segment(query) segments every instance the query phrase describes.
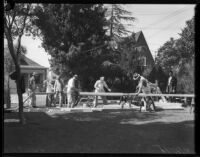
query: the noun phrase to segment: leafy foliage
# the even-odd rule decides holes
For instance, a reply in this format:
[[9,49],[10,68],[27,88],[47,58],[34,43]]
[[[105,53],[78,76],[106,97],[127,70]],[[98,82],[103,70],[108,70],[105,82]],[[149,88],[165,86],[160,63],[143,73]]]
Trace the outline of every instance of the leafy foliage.
[[[7,46],[5,46],[4,49],[4,72],[9,73],[15,70],[15,66],[11,56],[9,50]],[[22,45],[22,47],[21,45],[19,52],[20,50],[20,54],[24,54],[24,56],[27,52],[27,51],[26,47]],[[14,48],[16,54],[17,49],[17,45],[15,43]]]
[[[105,15],[105,11],[101,4],[42,4],[42,6],[39,6],[35,9],[37,17],[34,21],[35,25],[40,29],[43,40],[42,45],[45,49],[51,56],[51,65],[55,68],[55,72],[60,73],[66,76],[71,71],[78,74],[82,84],[82,89],[88,88],[89,77],[96,78],[99,76],[100,66],[105,58],[107,50],[106,49],[106,45],[104,41],[107,41],[107,37],[105,34],[106,30],[103,28],[106,22]],[[92,49],[96,47],[100,47],[97,49]]]
[[180,39],[175,40],[172,38],[163,45],[158,51],[158,58],[157,56],[158,61],[163,68],[164,68],[165,72],[169,72],[169,70],[173,70],[177,74],[178,80],[178,91],[180,92],[184,92],[189,93],[193,91],[194,93],[194,67],[193,63],[195,53],[194,46],[194,16],[192,19],[186,22],[186,26],[179,35],[180,35]]
[[160,64],[166,72],[170,71],[172,67],[173,66],[174,66],[179,62],[181,58],[180,53],[176,48],[175,46],[176,42],[177,41],[172,38],[164,44],[160,49],[159,47],[157,59]]
[[[23,99],[22,94],[21,77],[20,66],[19,62],[21,50],[22,50],[21,45],[21,41],[22,35],[26,32],[28,32],[28,30],[26,31],[26,27],[32,27],[30,22],[33,18],[32,16],[32,12],[34,7],[33,5],[24,3],[25,4],[17,4],[15,5],[15,9],[9,11],[7,10],[5,5],[4,16],[4,37],[7,39],[8,47],[10,54],[14,63],[17,76],[16,82],[17,86],[17,91],[19,103],[19,115],[20,123],[24,124],[25,122],[24,116],[23,113]],[[17,37],[17,48],[16,51],[13,42]]]
[[192,93],[196,92],[194,90],[194,82],[195,84],[194,79],[194,59],[191,60],[191,61],[184,63],[180,66],[177,69],[178,86],[177,91],[181,93]]

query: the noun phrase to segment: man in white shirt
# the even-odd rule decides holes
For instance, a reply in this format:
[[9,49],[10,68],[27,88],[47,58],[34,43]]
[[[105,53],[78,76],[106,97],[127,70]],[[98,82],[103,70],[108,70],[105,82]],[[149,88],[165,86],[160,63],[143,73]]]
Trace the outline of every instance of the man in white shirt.
[[43,85],[46,89],[47,96],[46,97],[46,107],[52,107],[53,100],[54,94],[54,82],[55,81],[51,80],[48,79],[44,81]]
[[75,75],[70,79],[69,80],[67,86],[67,97],[68,105],[66,105],[70,108],[74,107],[75,104],[77,99],[77,95],[79,92],[79,90],[77,86],[76,87],[76,82],[78,77],[79,76]]
[[61,78],[60,74],[57,78],[56,82],[55,80],[54,89],[55,95],[54,106],[56,106],[56,102],[59,95],[59,106],[62,107],[63,103],[63,91],[64,85],[61,79]]
[[36,107],[36,97],[35,93],[36,87],[36,79],[35,81],[36,74],[37,73],[33,72],[32,76],[29,80],[28,86],[29,94],[31,94],[30,99],[30,104],[32,107]]
[[[108,91],[112,91],[111,90],[108,86],[104,80],[104,77],[100,77],[100,80],[97,80],[94,86],[95,90],[96,93],[101,92],[105,92],[104,87],[107,88]],[[106,105],[107,104],[107,100],[105,96],[101,96],[101,100],[102,99],[104,104]],[[98,96],[95,96],[94,107],[96,107],[98,103]]]

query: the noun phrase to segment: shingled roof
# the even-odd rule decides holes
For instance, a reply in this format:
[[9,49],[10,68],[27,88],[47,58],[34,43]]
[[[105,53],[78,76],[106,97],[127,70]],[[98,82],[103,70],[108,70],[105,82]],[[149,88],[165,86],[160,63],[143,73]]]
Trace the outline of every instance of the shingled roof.
[[22,55],[20,59],[20,66],[23,67],[38,68],[42,68],[42,69],[47,67],[42,66],[39,64],[35,62],[29,58],[24,55]]
[[118,39],[117,38],[117,42],[122,42],[126,39],[129,38],[131,38],[135,39],[136,43],[137,42],[139,38],[142,33],[142,31],[138,31],[140,32],[132,33],[130,36],[126,37],[122,37]]

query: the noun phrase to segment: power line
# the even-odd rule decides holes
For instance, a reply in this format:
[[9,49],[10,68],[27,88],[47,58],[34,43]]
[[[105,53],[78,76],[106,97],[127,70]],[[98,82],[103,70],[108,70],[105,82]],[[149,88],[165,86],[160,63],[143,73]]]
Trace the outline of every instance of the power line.
[[[167,25],[161,30],[157,31],[154,33],[150,35],[149,34],[149,38],[153,36],[154,35],[155,35],[164,30],[170,29],[168,28],[175,23],[177,23],[177,20],[175,19],[176,20],[171,23]],[[180,13],[179,12],[179,14],[180,14]],[[175,16],[176,16],[176,15],[175,14]],[[181,28],[180,27],[180,29],[181,29]]]
[[177,14],[179,14],[185,11],[186,10],[184,9],[188,7],[184,7],[184,8],[182,8],[173,12],[166,16],[148,25],[149,26],[157,24],[159,22],[165,21],[172,17],[177,16]]
[[169,28],[162,27],[158,28],[159,27],[155,28],[157,27],[134,27],[142,30],[143,29],[152,29],[159,30],[163,30],[164,28],[168,30],[180,29],[182,28],[173,28],[169,27]]
[[[168,12],[164,13],[143,13],[145,14],[141,13],[143,14],[139,13],[134,13],[137,15],[144,15],[147,16],[145,15],[151,16],[155,16],[153,15],[157,16],[162,15],[166,15],[170,13]],[[186,10],[184,11],[189,11],[190,8],[189,8]]]
[[177,20],[176,20],[171,23],[167,25],[163,28],[163,30],[161,30],[157,31],[147,37],[149,38],[153,36],[159,35],[158,34],[158,33],[168,28],[170,26],[175,23],[177,23]]

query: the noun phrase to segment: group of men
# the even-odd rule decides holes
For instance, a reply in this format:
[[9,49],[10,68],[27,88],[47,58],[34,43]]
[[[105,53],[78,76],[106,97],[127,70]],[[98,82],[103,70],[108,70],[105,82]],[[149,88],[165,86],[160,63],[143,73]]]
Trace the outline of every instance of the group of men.
[[[47,93],[46,100],[46,107],[56,107],[57,99],[59,102],[59,106],[57,107],[64,107],[63,105],[63,101],[65,98],[64,92],[64,88],[67,88],[67,103],[68,101],[67,107],[73,107],[75,104],[79,92],[77,80],[78,76],[76,75],[75,75],[71,78],[69,80],[66,86],[64,86],[64,84],[62,80],[61,79],[61,75],[57,76],[56,80],[54,81],[50,79],[45,80],[43,83],[43,87],[46,88],[46,95]],[[36,107],[36,98],[35,94],[36,88],[36,73],[34,72],[29,80],[28,87],[28,93],[30,96],[30,104],[32,107]]]
[[[45,80],[43,85],[46,89],[47,96],[46,97],[46,106],[49,107],[56,107],[56,103],[58,98],[59,98],[59,107],[64,107],[63,104],[63,97],[64,99],[66,95],[67,97],[67,107],[71,108],[77,105],[79,93],[80,91],[78,84],[78,77],[77,75],[73,75],[73,77],[69,79],[67,84],[65,87],[63,81],[61,80],[61,76],[59,75],[56,80],[55,82],[52,80]],[[157,91],[157,93],[161,93],[159,88],[158,85],[150,82],[145,78],[139,74],[134,72],[133,76],[133,80],[138,80],[138,84],[136,88],[136,97],[140,92],[147,94],[152,93],[152,90]],[[31,94],[30,98],[30,102],[33,107],[37,106],[36,105],[36,99],[35,92],[36,88],[35,77],[36,73],[33,73],[32,77],[29,80],[29,94]],[[94,85],[95,91],[97,93],[101,92],[105,92],[104,88],[107,88],[108,91],[112,91],[111,90],[106,83],[103,76],[98,80],[96,81]],[[167,93],[175,93],[176,91],[176,86],[177,82],[175,77],[173,75],[172,71],[170,71],[168,80],[167,89]],[[155,106],[153,100],[150,96],[147,96],[143,98],[147,103],[147,107],[148,109],[152,105],[155,111]],[[96,107],[98,103],[98,96],[95,96],[94,103],[94,107]],[[106,105],[107,104],[107,100],[105,96],[101,96],[101,100],[102,99],[104,104]],[[161,99],[165,102],[167,101],[165,97],[161,96]],[[65,96],[64,89],[65,88],[67,89],[66,94]],[[123,104],[122,107],[123,109]]]
[[[78,83],[78,79],[77,81],[78,76],[76,75],[69,79],[68,83],[65,86],[64,84],[62,80],[61,81],[61,76],[59,75],[56,80],[55,83],[51,80],[46,80],[44,83],[44,87],[46,87],[46,91],[47,95],[46,100],[46,106],[49,107],[56,107],[57,100],[59,100],[59,106],[57,107],[69,107],[71,108],[75,106],[78,98],[79,92]],[[67,97],[67,106],[64,106],[63,104],[63,100],[66,99],[66,95]],[[68,90],[66,90],[67,96],[64,92],[65,88]]]
[[[60,74],[55,81],[48,79],[43,82],[43,87],[46,88],[46,95],[47,93],[46,100],[46,107],[56,107],[56,104],[59,97],[59,106],[57,107],[67,107],[71,108],[77,105],[78,101],[79,94],[80,90],[78,80],[78,75],[74,75],[73,77],[69,79],[65,87],[64,84],[62,80]],[[35,79],[36,73],[34,72],[29,80],[29,84],[28,89],[30,97],[30,104],[31,106],[36,107],[36,98],[35,94],[36,88],[36,84]],[[94,86],[95,90],[95,92],[105,92],[104,88],[107,88],[108,91],[112,91],[111,90],[106,83],[104,79],[104,77],[100,77],[100,79],[96,81]],[[98,97],[96,96],[94,100],[94,107],[96,107],[98,103]],[[63,98],[65,99],[66,97],[67,95],[67,106],[63,106]],[[100,97],[102,98],[104,104],[107,104],[107,100],[105,96]],[[65,93],[66,91],[66,95]]]

